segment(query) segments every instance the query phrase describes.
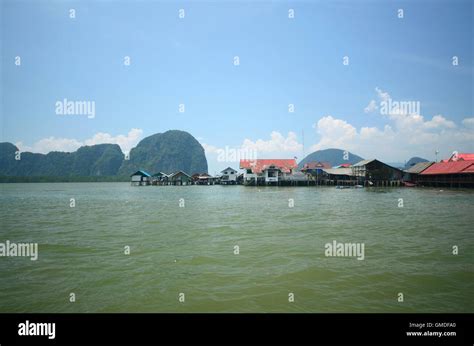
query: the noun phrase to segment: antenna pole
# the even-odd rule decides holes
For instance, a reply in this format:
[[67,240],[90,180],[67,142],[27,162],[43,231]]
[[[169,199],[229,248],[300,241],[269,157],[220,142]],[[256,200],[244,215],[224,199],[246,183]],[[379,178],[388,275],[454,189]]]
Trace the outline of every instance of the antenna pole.
[[303,154],[303,159],[305,156],[304,141],[304,129],[302,129],[302,140]]

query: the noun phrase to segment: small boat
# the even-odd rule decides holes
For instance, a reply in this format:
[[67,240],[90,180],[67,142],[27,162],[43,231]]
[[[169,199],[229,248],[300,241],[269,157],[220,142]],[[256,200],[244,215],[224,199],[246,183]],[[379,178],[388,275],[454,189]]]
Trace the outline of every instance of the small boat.
[[361,185],[356,185],[353,187],[358,188],[362,188],[365,186]]
[[339,185],[335,187],[338,189],[347,189],[351,187],[349,186],[343,186]]
[[407,187],[413,187],[418,186],[414,183],[410,182],[404,182],[404,186]]

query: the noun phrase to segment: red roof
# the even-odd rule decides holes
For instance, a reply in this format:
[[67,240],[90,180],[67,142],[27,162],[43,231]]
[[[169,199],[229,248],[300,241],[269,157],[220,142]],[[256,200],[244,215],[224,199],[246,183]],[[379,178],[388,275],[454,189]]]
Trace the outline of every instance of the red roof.
[[282,172],[289,173],[293,169],[297,168],[297,164],[295,159],[257,159],[255,160],[240,160],[240,169],[251,169],[253,173],[261,173],[262,171],[271,167],[279,168]]
[[462,173],[474,173],[474,164],[471,164],[473,165],[467,167],[467,168],[462,171]]
[[340,167],[347,168],[352,166],[352,164],[348,163],[343,163],[345,164],[341,164]]
[[421,175],[447,174],[471,173],[474,173],[474,161],[450,161],[448,162],[443,162],[435,163],[422,172]]
[[319,162],[310,162],[305,164],[303,168],[304,170],[309,169],[313,169],[322,168],[327,169],[333,167],[327,162],[321,162],[317,161]]

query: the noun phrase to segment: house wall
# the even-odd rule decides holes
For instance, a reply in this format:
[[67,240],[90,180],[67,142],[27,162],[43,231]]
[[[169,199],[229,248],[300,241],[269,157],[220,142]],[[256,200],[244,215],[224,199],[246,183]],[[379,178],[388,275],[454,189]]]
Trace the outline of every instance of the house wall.
[[382,162],[375,161],[370,163],[366,165],[366,178],[373,180],[401,180],[404,173],[400,171],[382,163]]
[[[278,177],[280,172],[277,170],[265,170],[264,172],[265,182],[278,182]],[[269,172],[270,174],[271,175],[273,174],[274,176],[269,176]]]
[[131,181],[133,182],[148,181],[148,177],[146,177],[139,175],[134,175],[133,177],[132,175]]
[[418,177],[417,182],[422,185],[433,186],[457,186],[470,187],[474,187],[474,174],[467,173],[469,174],[446,174],[430,175],[426,175],[420,174]]
[[173,181],[179,184],[185,185],[186,184],[190,184],[191,180],[191,179],[183,175],[180,175],[180,176],[173,179]]
[[228,176],[227,181],[236,181],[237,177],[237,176],[236,172],[231,171],[227,171],[228,174],[226,174],[226,171],[224,171],[223,176]]
[[257,174],[249,173],[245,172],[244,175],[244,179],[247,180],[253,180],[258,176]]

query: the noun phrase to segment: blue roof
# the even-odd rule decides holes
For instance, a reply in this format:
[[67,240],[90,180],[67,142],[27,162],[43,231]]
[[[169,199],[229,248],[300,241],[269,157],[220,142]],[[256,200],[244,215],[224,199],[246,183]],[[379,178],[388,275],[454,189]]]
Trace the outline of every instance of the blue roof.
[[141,170],[140,170],[136,172],[130,175],[130,176],[139,175],[145,176],[147,177],[151,177],[151,175],[145,171]]

